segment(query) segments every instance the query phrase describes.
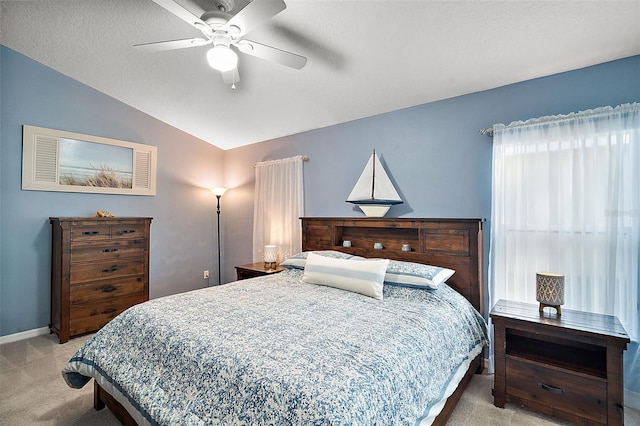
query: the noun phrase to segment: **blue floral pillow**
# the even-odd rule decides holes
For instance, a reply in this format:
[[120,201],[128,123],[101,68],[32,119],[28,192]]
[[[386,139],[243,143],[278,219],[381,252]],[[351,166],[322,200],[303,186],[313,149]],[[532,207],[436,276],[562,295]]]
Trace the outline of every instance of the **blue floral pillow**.
[[456,272],[453,270],[435,266],[392,260],[390,260],[384,280],[384,284],[408,287],[418,288],[437,289],[438,285],[451,277]]
[[304,269],[306,264],[306,260],[309,253],[314,253],[321,256],[337,259],[363,259],[363,258],[346,253],[338,251],[330,250],[325,250],[323,251],[311,251],[301,252],[291,257],[280,263],[280,266],[290,269]]

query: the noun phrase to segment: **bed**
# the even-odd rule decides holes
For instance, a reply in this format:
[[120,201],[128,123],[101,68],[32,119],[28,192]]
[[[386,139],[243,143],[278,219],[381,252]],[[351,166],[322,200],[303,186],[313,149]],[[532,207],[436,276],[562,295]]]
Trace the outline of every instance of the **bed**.
[[[82,387],[94,378],[94,408],[108,407],[123,424],[325,424],[445,424],[473,373],[481,372],[482,349],[487,345],[486,325],[482,316],[482,219],[394,219],[302,218],[303,252],[286,261],[288,269],[280,273],[157,299],[134,306],[110,322],[83,345],[62,371],[70,387]],[[419,265],[438,265],[425,281],[413,281],[415,272],[428,268]],[[374,294],[367,294],[369,287],[350,287],[364,276],[363,283],[373,283]],[[450,270],[456,270],[445,282],[436,282]],[[385,285],[378,286],[382,274]]]

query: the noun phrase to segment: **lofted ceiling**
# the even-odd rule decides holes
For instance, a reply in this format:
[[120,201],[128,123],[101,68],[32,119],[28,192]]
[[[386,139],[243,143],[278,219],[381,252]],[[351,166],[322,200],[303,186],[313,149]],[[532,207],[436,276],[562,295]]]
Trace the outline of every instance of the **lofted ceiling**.
[[[300,71],[241,54],[238,67],[241,80],[233,91],[205,61],[209,46],[152,53],[135,50],[132,45],[201,36],[200,32],[150,0],[57,0],[24,1],[1,1],[0,43],[152,116],[224,150],[399,109],[492,88],[640,54],[640,0],[613,1],[433,0],[285,0],[288,8],[249,33],[246,38],[308,57],[307,65]],[[175,0],[198,17],[222,0]],[[233,13],[248,0],[237,0]]]

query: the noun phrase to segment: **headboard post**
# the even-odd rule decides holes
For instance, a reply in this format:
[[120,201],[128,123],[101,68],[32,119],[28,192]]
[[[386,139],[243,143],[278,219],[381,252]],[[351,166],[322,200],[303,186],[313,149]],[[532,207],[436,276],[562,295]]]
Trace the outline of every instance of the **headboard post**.
[[[484,300],[483,227],[484,219],[442,219],[420,218],[334,218],[302,217],[302,247],[304,251],[317,250],[338,250],[360,256],[386,258],[445,267],[457,271],[447,283],[469,300],[476,309],[483,315]],[[403,251],[402,246],[408,244],[410,251]],[[344,241],[350,241],[350,247],[343,247]],[[374,248],[374,244],[382,246],[381,250]]]

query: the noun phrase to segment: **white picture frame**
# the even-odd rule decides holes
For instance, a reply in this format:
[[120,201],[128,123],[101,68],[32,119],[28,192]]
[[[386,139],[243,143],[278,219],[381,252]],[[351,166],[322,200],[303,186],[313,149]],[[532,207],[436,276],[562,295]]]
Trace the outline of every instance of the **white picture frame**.
[[74,192],[156,196],[156,177],[157,147],[148,145],[28,125],[23,125],[22,190]]

